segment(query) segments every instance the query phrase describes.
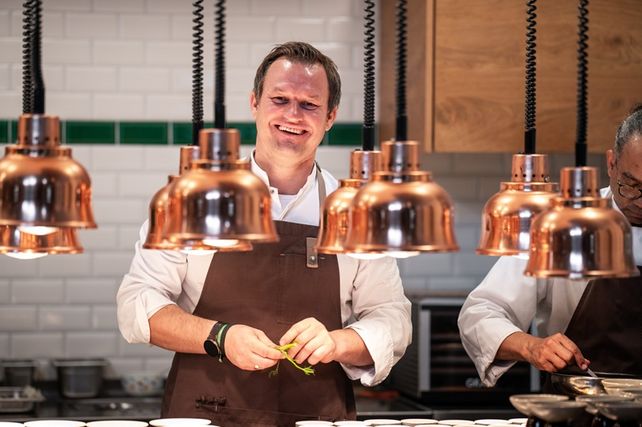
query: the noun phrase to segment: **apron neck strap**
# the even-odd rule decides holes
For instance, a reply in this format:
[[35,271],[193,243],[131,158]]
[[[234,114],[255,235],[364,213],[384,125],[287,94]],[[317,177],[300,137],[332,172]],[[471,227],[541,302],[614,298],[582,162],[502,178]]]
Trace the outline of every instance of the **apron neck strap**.
[[319,208],[322,209],[326,196],[326,191],[325,182],[322,173],[321,169],[317,162],[315,160],[316,176],[318,189],[319,201]]

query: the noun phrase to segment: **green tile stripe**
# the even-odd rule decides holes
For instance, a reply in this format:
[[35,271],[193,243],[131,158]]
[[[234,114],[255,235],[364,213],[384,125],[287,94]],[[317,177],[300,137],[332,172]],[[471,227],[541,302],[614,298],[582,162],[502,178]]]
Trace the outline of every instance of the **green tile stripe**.
[[[134,122],[124,121],[65,121],[61,123],[63,130],[63,143],[76,144],[117,144],[166,145],[170,144],[181,145],[191,144],[192,128],[191,122],[156,122],[138,121]],[[322,144],[334,146],[352,146],[356,147],[361,145],[361,123],[335,123],[333,127],[326,135]],[[256,136],[256,128],[254,122],[229,122],[228,127],[239,129],[241,136],[241,144],[246,145],[254,145]],[[17,131],[17,120],[0,120],[0,143],[15,143]],[[211,127],[213,123],[206,123],[205,127]]]
[[66,143],[73,144],[114,144],[116,141],[116,137],[115,124],[112,122],[89,122],[69,121],[65,123],[65,133]]
[[9,123],[6,121],[0,121],[0,143],[7,143],[10,141],[9,128]]
[[120,144],[164,145],[169,144],[169,139],[168,132],[170,127],[168,122],[120,122],[119,125]]

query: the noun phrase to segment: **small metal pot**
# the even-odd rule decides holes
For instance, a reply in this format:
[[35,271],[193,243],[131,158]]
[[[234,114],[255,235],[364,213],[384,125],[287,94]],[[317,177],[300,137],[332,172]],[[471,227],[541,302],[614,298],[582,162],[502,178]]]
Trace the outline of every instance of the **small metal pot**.
[[103,381],[103,369],[107,364],[106,360],[102,359],[58,359],[52,361],[53,366],[57,368],[60,392],[63,396],[71,398],[85,398],[96,397],[100,392]]
[[0,364],[4,369],[4,385],[12,387],[23,387],[32,385],[35,366],[35,361],[28,359],[14,359],[12,360],[3,360]]

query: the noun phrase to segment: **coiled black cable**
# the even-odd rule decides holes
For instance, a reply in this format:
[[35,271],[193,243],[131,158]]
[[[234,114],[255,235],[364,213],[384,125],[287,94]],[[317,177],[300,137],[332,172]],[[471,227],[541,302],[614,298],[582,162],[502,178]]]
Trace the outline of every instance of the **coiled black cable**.
[[577,73],[577,113],[575,154],[577,167],[586,166],[587,160],[587,148],[586,144],[587,134],[587,86],[588,64],[588,0],[580,0],[578,8],[578,41],[577,58],[578,62]]
[[536,141],[536,17],[536,0],[527,0],[526,4],[527,10],[526,54],[525,93],[525,154],[534,154]]
[[22,31],[23,38],[22,45],[22,114],[33,113],[33,88],[31,58],[31,46],[33,27],[33,18],[34,0],[26,0],[23,4],[23,20]]
[[374,126],[375,112],[375,77],[374,62],[375,58],[374,53],[375,22],[374,17],[375,13],[374,8],[374,0],[365,0],[364,17],[364,115],[362,135],[362,148],[365,152],[374,150],[375,140],[375,130]]
[[397,62],[396,91],[397,95],[396,104],[396,141],[403,141],[407,140],[407,124],[406,101],[406,69],[407,35],[407,7],[406,0],[397,0]]
[[225,57],[224,53],[225,33],[225,0],[217,0],[216,4],[215,47],[215,96],[214,127],[218,129],[225,128],[226,119],[225,116]]
[[32,16],[33,20],[32,43],[31,47],[33,88],[33,114],[44,114],[45,110],[45,90],[42,72],[41,55],[41,16],[42,4],[41,0],[34,0],[34,7]]
[[193,26],[192,41],[193,41],[192,56],[192,145],[198,145],[199,132],[203,127],[203,24],[203,0],[195,0],[193,3]]

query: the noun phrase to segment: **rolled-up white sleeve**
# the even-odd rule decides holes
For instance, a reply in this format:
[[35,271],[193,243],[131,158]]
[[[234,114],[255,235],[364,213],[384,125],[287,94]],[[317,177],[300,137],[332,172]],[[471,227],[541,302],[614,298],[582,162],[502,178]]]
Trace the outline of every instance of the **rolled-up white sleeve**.
[[140,229],[139,241],[135,245],[135,253],[129,271],[124,277],[117,294],[117,313],[119,329],[127,342],[132,343],[150,343],[150,331],[148,319],[161,308],[171,304],[175,304],[181,292],[181,286],[186,273],[187,265],[187,257],[178,251],[145,250],[142,245],[146,238],[148,226],[147,220]]
[[519,331],[527,332],[536,315],[538,299],[537,280],[523,275],[527,261],[514,257],[501,257],[483,280],[468,296],[460,312],[458,323],[463,346],[474,363],[483,383],[488,386],[494,385],[500,376],[508,370],[515,362],[503,361],[495,361],[495,357],[502,342],[510,335]]
[[366,261],[354,261],[357,265],[351,289],[350,300],[346,301],[352,308],[352,318],[347,322],[347,326],[357,332],[365,344],[374,362],[372,366],[360,367],[342,364],[344,370],[351,380],[359,379],[364,386],[372,386],[381,382],[387,377],[395,363],[402,357],[412,340],[411,303],[405,296],[396,261],[390,257],[378,260]]

